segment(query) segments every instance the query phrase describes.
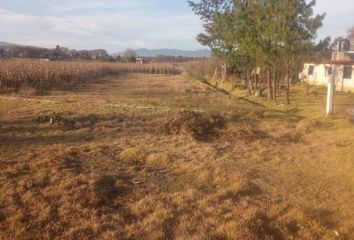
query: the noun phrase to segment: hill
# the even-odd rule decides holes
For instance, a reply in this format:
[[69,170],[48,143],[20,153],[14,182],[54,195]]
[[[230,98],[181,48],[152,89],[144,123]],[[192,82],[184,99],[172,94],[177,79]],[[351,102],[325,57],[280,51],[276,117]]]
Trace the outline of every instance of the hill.
[[0,47],[6,48],[4,47],[11,47],[9,48],[13,47],[28,48],[40,49],[44,49],[46,48],[34,46],[24,45],[13,43],[6,42],[4,41],[0,41]]
[[0,46],[5,47],[9,47],[12,46],[10,47],[17,46],[19,45],[15,44],[2,41],[0,41]]

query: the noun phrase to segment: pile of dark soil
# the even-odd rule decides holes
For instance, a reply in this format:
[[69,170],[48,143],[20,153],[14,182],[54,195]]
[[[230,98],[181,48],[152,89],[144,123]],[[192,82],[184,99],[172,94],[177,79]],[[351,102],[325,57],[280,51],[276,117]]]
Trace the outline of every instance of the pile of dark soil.
[[164,134],[169,135],[186,134],[190,135],[195,139],[201,141],[210,139],[219,135],[219,130],[225,128],[226,122],[224,118],[220,116],[207,114],[193,111],[185,111],[187,110],[178,112],[175,116],[170,118],[165,122],[160,125],[159,131]]

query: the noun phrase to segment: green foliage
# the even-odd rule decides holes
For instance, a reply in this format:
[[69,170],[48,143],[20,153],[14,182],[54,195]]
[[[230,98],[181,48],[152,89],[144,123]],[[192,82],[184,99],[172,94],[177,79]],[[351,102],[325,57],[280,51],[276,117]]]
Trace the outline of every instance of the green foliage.
[[201,19],[204,23],[205,33],[201,33],[197,36],[197,40],[203,45],[211,47],[211,49],[215,49],[222,48],[223,42],[219,40],[223,39],[221,38],[222,31],[215,23],[218,13],[225,13],[232,12],[233,8],[233,0],[202,0],[199,2],[187,1],[193,10]]

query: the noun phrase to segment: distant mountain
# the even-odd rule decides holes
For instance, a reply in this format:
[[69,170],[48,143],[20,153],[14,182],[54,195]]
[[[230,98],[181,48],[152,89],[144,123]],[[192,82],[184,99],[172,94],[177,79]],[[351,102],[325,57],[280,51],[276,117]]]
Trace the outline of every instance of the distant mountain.
[[[164,56],[169,56],[176,57],[180,56],[187,57],[210,57],[211,55],[211,51],[207,49],[196,50],[192,50],[188,51],[189,50],[169,49],[155,49],[151,50],[143,48],[135,50],[138,56],[145,57],[154,57],[163,55]],[[45,49],[45,48],[33,46],[29,46],[12,43],[7,42],[3,41],[0,41],[0,48],[13,48],[18,47],[23,48],[28,47],[36,49]],[[119,52],[121,53],[116,53],[111,55],[115,56],[123,55],[123,52]]]
[[[207,49],[197,50],[192,51],[173,49],[155,49],[151,50],[142,48],[143,49],[139,49],[135,50],[138,56],[145,57],[155,57],[160,55],[167,56],[171,56],[176,57],[180,56],[187,57],[210,57],[211,53],[211,51]],[[124,54],[123,53],[123,52],[119,53],[118,53],[112,54],[116,56]]]
[[3,47],[11,47],[22,46],[17,44],[6,42],[0,41],[0,46]]
[[24,45],[12,43],[1,41],[0,42],[0,47],[5,48],[12,48],[16,47],[23,48],[27,48],[42,49],[46,49],[42,47],[32,46]]

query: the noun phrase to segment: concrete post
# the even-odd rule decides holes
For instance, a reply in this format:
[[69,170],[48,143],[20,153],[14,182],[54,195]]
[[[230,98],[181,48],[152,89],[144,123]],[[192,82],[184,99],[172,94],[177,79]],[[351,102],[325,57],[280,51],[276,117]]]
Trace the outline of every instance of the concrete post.
[[330,79],[328,85],[327,100],[326,117],[329,117],[332,113],[333,115],[333,106],[334,90],[334,77]]

